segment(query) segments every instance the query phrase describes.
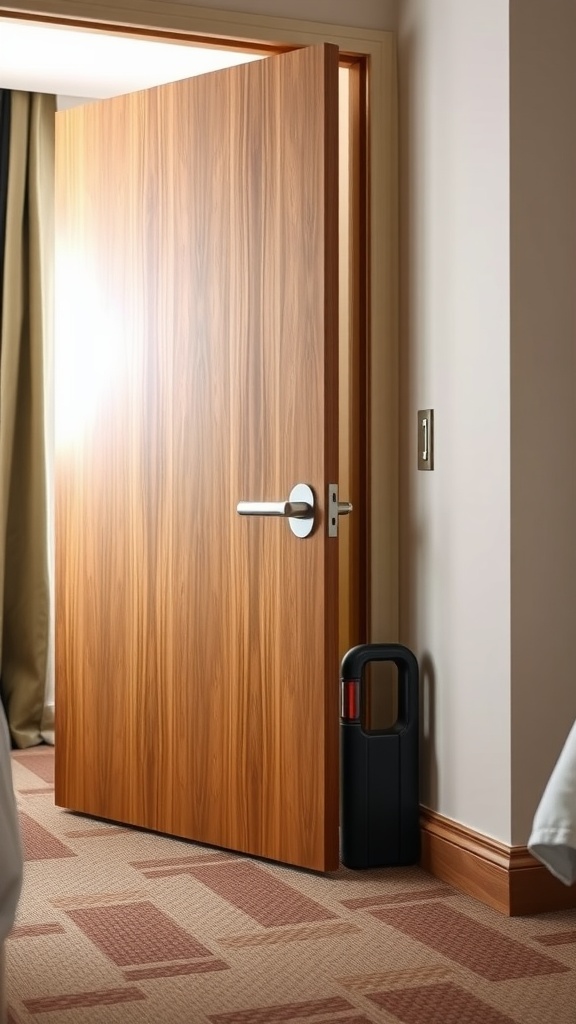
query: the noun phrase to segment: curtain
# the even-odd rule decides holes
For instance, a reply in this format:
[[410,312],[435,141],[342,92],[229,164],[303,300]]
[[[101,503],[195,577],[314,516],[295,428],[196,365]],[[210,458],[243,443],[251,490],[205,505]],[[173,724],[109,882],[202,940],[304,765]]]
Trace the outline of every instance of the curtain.
[[48,95],[3,91],[0,100],[0,271],[0,597],[0,686],[13,744],[25,748],[45,741],[53,742],[54,680],[53,651],[53,558],[51,496],[49,492],[51,448],[50,414],[45,396],[50,393],[52,369],[53,275],[53,211],[55,98]]

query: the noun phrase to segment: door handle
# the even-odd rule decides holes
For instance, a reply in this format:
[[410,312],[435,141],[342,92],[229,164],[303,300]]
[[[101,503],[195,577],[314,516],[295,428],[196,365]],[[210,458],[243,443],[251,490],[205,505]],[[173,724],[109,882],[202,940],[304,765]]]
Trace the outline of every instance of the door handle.
[[239,502],[237,506],[237,511],[239,515],[262,516],[274,516],[288,518],[296,517],[305,519],[310,517],[311,508],[308,502],[294,502],[289,500],[282,502]]
[[237,514],[247,516],[258,516],[287,518],[292,532],[299,538],[306,538],[312,531],[314,526],[315,504],[313,491],[308,485],[299,483],[293,487],[287,501],[266,501],[260,502],[242,501],[237,504]]

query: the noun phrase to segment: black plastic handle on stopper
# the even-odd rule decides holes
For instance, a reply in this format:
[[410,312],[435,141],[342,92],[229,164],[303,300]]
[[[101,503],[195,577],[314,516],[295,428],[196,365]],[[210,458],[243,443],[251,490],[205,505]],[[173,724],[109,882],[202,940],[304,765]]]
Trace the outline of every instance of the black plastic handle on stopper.
[[[400,644],[367,644],[354,647],[343,658],[341,667],[340,788],[341,861],[350,868],[362,868],[416,864],[420,856],[418,747],[419,741],[419,702],[418,663],[412,651]],[[363,705],[363,679],[365,665],[374,661],[394,663],[399,671],[398,717],[392,728],[379,732],[367,732],[362,728],[361,713]]]

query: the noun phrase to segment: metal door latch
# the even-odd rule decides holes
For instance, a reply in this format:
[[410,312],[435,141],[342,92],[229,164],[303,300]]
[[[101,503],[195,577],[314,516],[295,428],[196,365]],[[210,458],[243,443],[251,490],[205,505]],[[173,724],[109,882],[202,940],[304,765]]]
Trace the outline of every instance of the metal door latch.
[[353,505],[349,502],[342,502],[338,500],[338,484],[328,484],[328,505],[327,510],[328,532],[328,537],[338,537],[338,524],[339,516],[350,514],[353,510]]

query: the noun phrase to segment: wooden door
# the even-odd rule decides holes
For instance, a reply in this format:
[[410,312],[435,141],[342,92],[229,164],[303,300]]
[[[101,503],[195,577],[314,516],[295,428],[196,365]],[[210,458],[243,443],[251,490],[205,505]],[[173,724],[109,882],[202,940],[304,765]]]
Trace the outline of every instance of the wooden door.
[[[56,802],[74,810],[314,869],[333,870],[338,864],[338,730],[337,541],[326,536],[327,485],[337,481],[338,308],[337,299],[337,49],[324,45],[67,111],[57,116],[57,587]],[[299,540],[283,519],[240,517],[238,501],[284,500],[298,481],[311,485],[318,505],[313,535]]]

